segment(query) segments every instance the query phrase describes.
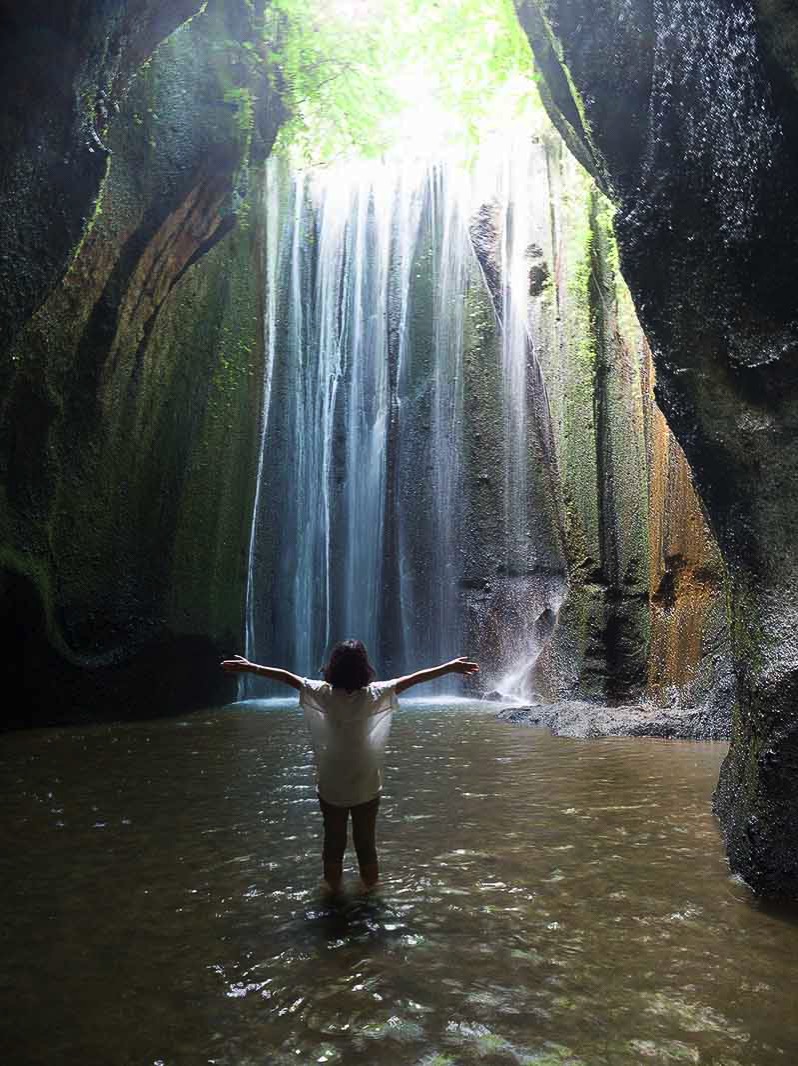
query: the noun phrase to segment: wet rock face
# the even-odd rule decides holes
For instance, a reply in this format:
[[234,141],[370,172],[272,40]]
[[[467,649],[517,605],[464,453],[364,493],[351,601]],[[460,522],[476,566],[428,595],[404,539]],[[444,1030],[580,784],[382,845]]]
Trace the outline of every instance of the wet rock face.
[[[684,457],[654,403],[650,354],[617,271],[608,202],[581,173],[559,143],[545,146],[551,234],[541,228],[524,250],[529,282],[527,363],[532,373],[530,393],[539,453],[533,468],[547,472],[546,489],[533,508],[556,518],[549,540],[559,545],[560,563],[526,583],[471,573],[470,613],[473,617],[471,645],[479,648],[486,675],[491,669],[490,645],[500,646],[498,635],[509,630],[534,657],[529,686],[541,699],[582,698],[618,705],[646,697],[664,704],[705,705],[709,689],[727,663],[720,560],[694,492]],[[470,239],[496,318],[502,314],[503,243],[498,205],[486,203],[473,213]],[[468,448],[475,448],[475,469],[482,464],[485,490],[497,463],[486,454],[485,404],[469,406]],[[500,528],[488,528],[490,514],[503,524],[503,508],[480,491],[480,503],[467,526],[487,530],[486,544],[494,547],[502,541]],[[476,381],[485,383],[490,346],[481,335],[475,349]],[[477,640],[490,634],[487,646]]]
[[0,347],[4,349],[20,325],[34,312],[61,277],[91,217],[110,154],[105,142],[109,121],[123,98],[131,77],[164,37],[201,8],[201,0],[128,0],[124,2],[77,0],[55,4],[42,0],[21,4],[13,0],[1,0],[0,9],[0,139],[4,147],[0,167]]
[[[798,229],[795,182],[798,145],[794,132],[797,95],[770,44],[775,36],[783,37],[794,14],[771,18],[748,0],[668,3],[524,2],[517,7],[537,51],[543,56],[541,10],[562,47],[564,64],[580,98],[569,106],[587,120],[570,134],[583,139],[583,157],[619,207],[615,220],[625,273],[655,352],[660,396],[667,418],[687,452],[720,536],[738,557],[748,556],[760,541],[756,528],[759,499],[750,484],[773,444],[771,438],[790,417],[782,394],[795,377],[798,318],[791,283]],[[543,67],[548,79],[563,74],[547,52]],[[778,476],[792,484],[794,466]]]
[[[270,149],[282,115],[264,71],[242,61],[255,8],[239,3],[214,3],[163,42],[147,67],[130,80],[156,44],[202,5],[188,2],[86,5],[86,19],[41,5],[8,18],[9,34],[34,57],[34,92],[18,65],[1,71],[9,86],[0,126],[21,131],[0,186],[14,210],[1,210],[6,257],[0,259],[6,345],[0,344],[0,587],[3,591],[0,636],[16,653],[10,669],[24,691],[8,708],[0,726],[168,712],[233,696],[235,686],[217,670],[219,656],[233,647],[240,629],[260,390],[261,235],[257,217],[240,224],[258,196],[257,166]],[[24,92],[49,94],[38,116],[24,116]],[[257,104],[248,123],[239,111],[244,97]],[[64,64],[58,69],[55,39],[66,42]],[[23,171],[35,184],[28,191],[13,183]],[[102,157],[97,172],[83,163]]]
[[727,566],[737,689],[734,737],[716,798],[733,868],[763,893],[798,895],[798,792],[795,773],[798,685],[795,599],[798,576],[794,532],[798,509],[798,309],[794,289],[798,242],[798,11],[782,0],[625,0],[519,0],[516,6],[546,79],[548,104],[565,135],[618,206],[615,224],[625,276],[653,349],[659,402],[689,461]]

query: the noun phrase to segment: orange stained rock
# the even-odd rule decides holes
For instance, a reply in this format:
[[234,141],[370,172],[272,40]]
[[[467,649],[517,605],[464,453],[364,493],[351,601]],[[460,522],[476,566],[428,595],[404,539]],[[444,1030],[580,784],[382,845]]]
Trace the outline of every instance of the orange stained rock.
[[649,491],[649,528],[651,635],[648,672],[650,689],[655,694],[675,685],[683,685],[693,679],[700,660],[712,609],[723,594],[721,557],[693,485],[691,472],[683,451],[671,432],[653,397],[654,373],[649,351],[644,379],[644,401],[648,409]]

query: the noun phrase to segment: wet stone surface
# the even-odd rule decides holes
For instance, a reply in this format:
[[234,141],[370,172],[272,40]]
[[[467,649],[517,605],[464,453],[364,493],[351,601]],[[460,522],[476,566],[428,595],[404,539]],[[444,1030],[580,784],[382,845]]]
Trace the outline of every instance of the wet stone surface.
[[499,720],[516,725],[527,725],[549,728],[556,736],[578,738],[593,738],[614,736],[643,737],[690,740],[729,740],[731,727],[731,708],[659,706],[652,703],[632,704],[610,707],[586,701],[571,700],[557,703],[539,703],[527,705],[511,705],[503,707],[496,715]]

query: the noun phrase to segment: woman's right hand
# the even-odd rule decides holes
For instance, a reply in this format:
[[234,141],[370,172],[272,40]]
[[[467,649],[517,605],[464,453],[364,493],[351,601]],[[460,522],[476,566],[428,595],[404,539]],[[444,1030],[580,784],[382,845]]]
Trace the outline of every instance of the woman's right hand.
[[247,672],[253,670],[254,664],[242,656],[236,655],[232,659],[222,661],[221,664],[222,669],[228,672]]
[[479,665],[474,661],[470,660],[466,655],[452,660],[449,664],[449,671],[465,675],[470,675],[479,671]]

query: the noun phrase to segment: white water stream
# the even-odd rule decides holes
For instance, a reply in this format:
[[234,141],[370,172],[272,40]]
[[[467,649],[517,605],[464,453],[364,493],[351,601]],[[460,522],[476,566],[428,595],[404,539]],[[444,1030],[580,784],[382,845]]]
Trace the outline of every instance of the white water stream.
[[[486,151],[471,171],[445,164],[356,162],[296,174],[274,159],[267,172],[267,345],[261,454],[250,550],[246,639],[246,656],[314,675],[333,641],[354,635],[366,642],[383,673],[400,671],[463,653],[480,653],[482,623],[496,646],[500,618],[480,619],[472,589],[505,582],[508,597],[528,602],[528,625],[507,619],[515,631],[493,673],[511,675],[519,696],[536,653],[529,636],[542,610],[558,613],[564,594],[564,570],[555,515],[534,512],[534,443],[551,435],[542,377],[529,372],[540,330],[529,294],[530,255],[553,258],[549,196],[543,147],[527,139]],[[497,277],[492,304],[470,231],[480,211],[489,222],[488,257]],[[487,423],[484,451],[468,439],[474,417]],[[491,485],[492,505],[480,503],[481,481]],[[243,683],[241,696],[261,694],[250,679]],[[492,506],[496,523],[484,521]]]

